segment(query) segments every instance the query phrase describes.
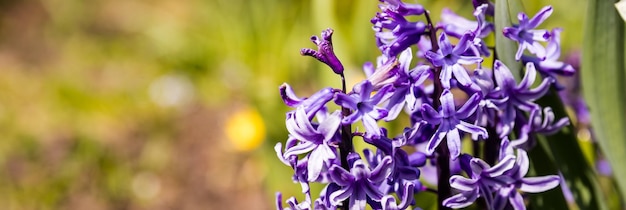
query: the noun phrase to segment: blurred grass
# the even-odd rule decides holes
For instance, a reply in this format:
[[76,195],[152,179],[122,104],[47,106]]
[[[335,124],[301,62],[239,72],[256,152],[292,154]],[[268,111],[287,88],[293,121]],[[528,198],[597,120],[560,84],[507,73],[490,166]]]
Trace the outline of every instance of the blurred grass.
[[[289,82],[300,96],[306,96],[325,86],[337,86],[339,80],[326,67],[309,58],[301,57],[298,52],[301,47],[315,47],[307,38],[330,26],[335,29],[335,49],[346,67],[349,80],[353,84],[363,78],[360,67],[364,61],[374,61],[377,53],[369,20],[377,10],[377,1],[283,0],[250,1],[246,0],[137,0],[133,1],[115,0],[34,0],[14,1],[2,0],[0,4],[0,150],[0,202],[7,209],[272,209],[274,192],[283,191],[286,197],[299,194],[299,186],[290,182],[291,170],[276,159],[273,146],[277,141],[285,141],[284,112],[288,110],[281,102],[276,88],[283,82]],[[527,11],[534,12],[546,4],[554,4],[555,11],[544,27],[562,26],[566,29],[563,35],[564,50],[579,49],[581,41],[580,24],[583,12],[584,0],[570,1],[527,2]],[[244,112],[261,115],[263,120],[255,125],[265,127],[264,135],[241,128],[242,136],[252,136],[250,141],[265,141],[258,148],[245,151],[235,149],[225,132],[229,121],[233,116]],[[436,16],[445,5],[469,18],[471,5],[468,1],[422,1]]]

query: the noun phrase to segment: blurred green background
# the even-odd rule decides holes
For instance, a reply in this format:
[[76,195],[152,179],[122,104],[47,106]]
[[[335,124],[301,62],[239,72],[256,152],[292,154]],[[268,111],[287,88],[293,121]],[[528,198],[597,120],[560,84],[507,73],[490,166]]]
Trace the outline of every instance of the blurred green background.
[[[291,84],[299,96],[306,96],[325,86],[339,86],[339,79],[328,69],[313,59],[300,56],[299,49],[304,47],[315,48],[308,38],[329,26],[335,29],[335,50],[345,66],[349,83],[353,84],[364,78],[360,68],[363,62],[375,60],[378,53],[369,21],[378,9],[376,0],[262,0],[91,0],[1,0],[0,9],[0,209],[274,209],[274,192],[282,190],[285,198],[299,193],[299,185],[290,182],[291,169],[278,161],[273,150],[275,143],[287,140],[283,114],[289,109],[283,105],[277,87],[284,82]],[[563,53],[580,48],[586,0],[539,1],[525,1],[526,10],[532,14],[550,3],[556,8],[544,28],[563,27]],[[466,17],[471,17],[471,0],[420,1],[438,18],[441,8],[448,7]]]

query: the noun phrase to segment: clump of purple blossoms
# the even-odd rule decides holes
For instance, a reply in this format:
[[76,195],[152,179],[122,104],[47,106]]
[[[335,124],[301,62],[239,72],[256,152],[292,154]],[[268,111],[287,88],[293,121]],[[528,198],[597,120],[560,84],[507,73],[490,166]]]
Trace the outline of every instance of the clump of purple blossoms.
[[[329,66],[342,80],[341,88],[325,88],[308,97],[298,97],[289,85],[285,84],[280,87],[281,96],[286,105],[295,108],[286,114],[286,125],[289,135],[285,144],[278,143],[275,149],[280,160],[294,170],[293,181],[301,185],[304,198],[299,201],[295,196],[286,200],[288,207],[283,206],[282,194],[277,193],[277,209],[363,209],[367,208],[389,210],[412,208],[417,209],[415,198],[425,193],[437,193],[439,209],[462,208],[476,204],[487,209],[526,209],[526,193],[540,193],[555,188],[561,181],[558,175],[526,177],[530,165],[527,152],[533,148],[536,135],[551,135],[570,123],[567,118],[556,119],[550,108],[534,103],[552,88],[559,89],[555,76],[569,76],[575,74],[572,67],[558,60],[560,55],[560,29],[537,29],[552,12],[552,7],[547,6],[531,18],[522,12],[518,16],[518,23],[501,31],[495,31],[494,23],[487,20],[494,15],[493,3],[486,1],[474,1],[475,9],[470,20],[445,8],[439,23],[433,23],[429,12],[422,5],[406,3],[399,0],[380,0],[380,10],[371,21],[381,54],[375,63],[365,63],[364,69],[367,79],[357,84],[348,92],[345,82],[343,65],[334,53],[332,43],[333,29],[323,30],[321,37],[311,37],[318,50],[303,49],[300,54],[313,57]],[[499,61],[494,49],[485,39],[499,32],[520,45],[515,58],[524,64],[522,81],[516,81],[508,67]],[[383,121],[399,120],[400,114],[405,114],[410,120],[403,131],[392,134]],[[356,152],[352,141],[362,141],[376,148]],[[317,197],[311,194],[310,183],[321,183],[325,187]],[[435,166],[436,174],[427,168]],[[341,107],[332,112],[331,107]]]

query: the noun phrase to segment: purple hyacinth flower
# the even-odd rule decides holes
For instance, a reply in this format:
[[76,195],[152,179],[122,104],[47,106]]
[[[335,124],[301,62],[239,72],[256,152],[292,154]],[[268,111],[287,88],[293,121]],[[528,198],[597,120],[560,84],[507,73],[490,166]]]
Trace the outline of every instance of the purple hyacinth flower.
[[551,14],[553,10],[551,6],[546,6],[539,11],[535,16],[529,19],[527,15],[523,13],[519,13],[518,16],[519,24],[515,26],[511,27],[505,27],[503,30],[504,36],[515,41],[519,43],[519,46],[516,55],[516,59],[519,60],[522,55],[524,50],[527,49],[533,54],[534,54],[542,60],[546,58],[546,49],[537,41],[547,41],[551,34],[547,30],[541,29],[534,29],[538,26],[548,18]]
[[473,85],[472,81],[466,70],[462,65],[476,64],[477,63],[482,62],[482,58],[477,56],[465,56],[463,55],[471,45],[470,40],[472,40],[474,35],[471,33],[467,33],[461,37],[459,44],[453,47],[446,35],[446,33],[442,33],[439,39],[439,43],[440,49],[436,52],[430,51],[426,52],[426,57],[435,67],[442,67],[440,78],[442,85],[445,89],[450,89],[451,85],[452,75],[454,75],[457,81],[462,85],[468,87],[472,86],[474,89],[478,90],[479,88]]
[[515,79],[508,68],[501,61],[496,61],[494,64],[494,72],[497,86],[496,90],[501,94],[501,98],[492,100],[502,111],[500,121],[500,137],[503,137],[509,134],[515,123],[519,110],[529,112],[538,107],[538,105],[533,102],[547,93],[553,78],[544,78],[540,85],[533,89],[531,88],[537,76],[537,72],[533,63],[527,63],[525,75],[519,85],[516,83]]
[[[388,177],[391,172],[392,161],[390,156],[386,156],[376,167],[371,169],[365,165],[361,159],[357,159],[352,162],[349,172],[337,165],[333,165],[329,170],[331,178],[340,188],[330,194],[329,198],[332,205],[337,206],[343,201],[349,198],[349,207],[344,207],[351,210],[356,210],[365,209],[365,206],[368,199],[379,202],[385,194],[379,190],[377,186],[383,182]],[[355,157],[359,155],[355,153],[349,154]]]
[[[537,193],[546,191],[554,188],[560,184],[560,177],[557,175],[552,175],[537,177],[525,177],[529,169],[529,160],[526,151],[521,149],[517,149],[517,156],[514,167],[505,173],[510,176],[514,181],[509,184],[498,189],[491,206],[495,209],[503,209],[506,205],[507,201],[517,210],[524,210],[526,209],[523,198],[519,192]],[[504,139],[501,144],[501,154],[506,153],[505,158],[513,155],[513,148],[508,139]]]
[[[315,93],[311,96],[307,98],[301,98],[297,97],[290,85],[284,83],[279,87],[281,97],[286,105],[294,108],[300,106],[304,107],[305,111],[310,121],[315,116],[318,111],[325,108],[326,103],[333,99],[334,95],[336,91],[331,88],[325,88]],[[293,114],[291,111],[288,115]]]
[[331,148],[329,144],[334,137],[338,136],[337,131],[339,127],[341,119],[341,113],[337,110],[316,126],[312,125],[306,115],[303,107],[298,107],[294,115],[287,119],[286,125],[290,135],[296,139],[300,140],[300,143],[291,147],[287,147],[285,153],[282,155],[286,158],[291,156],[295,156],[308,153],[308,181],[312,181],[317,180],[325,166],[330,166],[336,157],[335,151]]
[[532,148],[535,143],[534,137],[530,134],[539,134],[550,135],[556,133],[564,127],[570,124],[569,117],[564,117],[555,122],[555,115],[550,107],[546,107],[542,110],[538,108],[531,111],[529,115],[527,123],[523,125],[520,130],[519,139],[511,141],[512,145],[517,148],[528,149]]
[[487,204],[492,204],[494,190],[509,185],[514,181],[505,173],[514,167],[515,161],[515,156],[509,155],[492,167],[482,160],[478,158],[473,158],[468,155],[463,155],[461,158],[461,164],[467,168],[470,179],[459,175],[453,175],[450,179],[450,186],[455,189],[457,189],[460,193],[444,200],[443,205],[452,208],[463,208],[472,204],[480,196],[484,198],[487,202]]
[[384,84],[393,84],[394,88],[393,92],[389,98],[389,102],[385,108],[389,111],[388,116],[383,120],[390,121],[396,118],[400,113],[407,102],[413,102],[415,101],[407,98],[407,96],[414,96],[417,89],[420,90],[424,87],[421,86],[431,73],[431,67],[427,65],[419,65],[412,69],[410,69],[410,65],[412,58],[412,53],[411,48],[408,48],[399,55],[397,67],[387,71],[386,73],[384,68],[376,71],[376,72],[367,78],[376,86],[376,81],[382,81],[380,74],[385,74],[389,77],[393,75],[393,79],[386,79]]
[[372,96],[372,92],[374,88],[370,81],[366,80],[354,86],[353,92],[349,94],[339,93],[335,96],[335,103],[340,106],[354,110],[351,114],[343,118],[341,122],[345,125],[354,123],[361,119],[368,133],[374,136],[381,136],[380,130],[376,122],[377,121],[387,116],[388,111],[377,106],[383,98],[392,87],[390,86],[386,86],[382,88]]
[[328,65],[333,71],[335,73],[340,75],[343,74],[344,68],[342,64],[335,54],[333,49],[332,40],[333,29],[329,28],[321,32],[321,39],[316,36],[311,36],[311,41],[317,45],[318,49],[317,51],[309,48],[303,48],[300,54],[313,57],[322,62]]
[[492,23],[486,21],[485,16],[486,11],[488,8],[488,4],[484,4],[477,7],[473,14],[477,21],[472,21],[458,15],[449,9],[447,8],[443,9],[441,16],[441,23],[438,24],[438,27],[442,28],[446,34],[455,37],[460,38],[469,31],[477,35],[471,40],[472,44],[470,47],[474,54],[479,55],[489,56],[490,54],[489,50],[483,39],[493,32],[495,27]]
[[572,65],[564,62],[559,61],[560,57],[560,34],[563,29],[559,28],[553,29],[547,45],[545,59],[541,59],[536,57],[523,55],[522,60],[524,63],[529,62],[533,62],[540,73],[545,76],[554,78],[556,83],[556,75],[567,76],[571,76],[575,74],[575,70]]
[[378,13],[371,21],[373,28],[376,32],[377,43],[379,48],[385,56],[394,57],[412,45],[418,43],[421,37],[425,32],[426,24],[420,21],[414,22],[409,21],[401,14],[396,11],[386,8],[382,13]]
[[430,104],[422,104],[422,113],[423,117],[428,123],[439,126],[436,132],[430,139],[426,150],[427,154],[432,154],[443,139],[447,136],[447,144],[452,158],[455,159],[460,155],[461,147],[461,136],[459,130],[472,134],[476,134],[486,138],[488,136],[486,129],[463,121],[461,120],[468,118],[476,109],[480,100],[479,94],[475,93],[468,100],[458,111],[455,108],[453,96],[449,90],[445,89],[440,98],[441,108],[438,113]]

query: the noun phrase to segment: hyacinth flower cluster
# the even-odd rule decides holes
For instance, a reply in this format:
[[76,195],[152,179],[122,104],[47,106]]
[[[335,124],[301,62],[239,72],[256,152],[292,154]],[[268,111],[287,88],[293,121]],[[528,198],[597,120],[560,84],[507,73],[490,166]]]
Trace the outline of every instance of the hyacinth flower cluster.
[[[543,107],[535,102],[553,88],[558,89],[557,76],[571,76],[574,72],[571,66],[560,61],[560,29],[545,30],[538,27],[552,14],[552,7],[547,6],[531,17],[523,13],[518,14],[518,24],[496,31],[493,23],[494,5],[487,1],[474,1],[475,10],[469,19],[446,9],[441,14],[441,22],[433,23],[429,12],[422,5],[405,3],[398,0],[380,0],[380,11],[371,19],[380,55],[375,62],[362,65],[367,78],[350,89],[346,86],[343,65],[333,51],[332,29],[324,30],[321,35],[310,38],[318,49],[303,49],[300,54],[313,57],[324,63],[342,79],[341,88],[324,88],[308,97],[298,96],[288,83],[280,86],[280,94],[285,104],[294,109],[286,114],[286,125],[289,135],[285,143],[278,143],[275,148],[278,158],[294,170],[293,181],[301,185],[303,197],[284,200],[281,193],[276,194],[276,209],[363,209],[367,208],[388,210],[418,208],[414,199],[424,193],[437,193],[439,209],[461,208],[476,204],[486,209],[526,209],[526,194],[543,192],[557,187],[561,181],[558,175],[528,177],[529,163],[528,153],[536,144],[535,135],[551,135],[570,123],[568,118],[557,119],[550,107]],[[523,78],[518,82],[509,68],[503,63],[485,39],[499,32],[519,45],[515,58],[522,64]],[[384,125],[388,122],[397,120],[406,123],[402,132],[392,133]],[[362,141],[376,148],[355,151],[353,141]],[[312,195],[310,188],[311,183],[323,184],[324,188],[319,195]]]

